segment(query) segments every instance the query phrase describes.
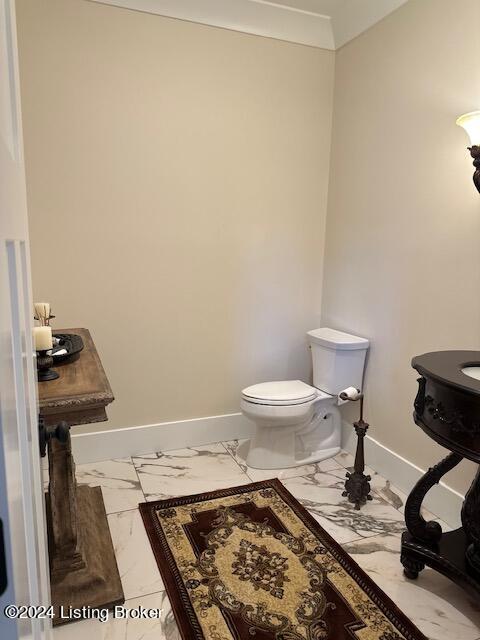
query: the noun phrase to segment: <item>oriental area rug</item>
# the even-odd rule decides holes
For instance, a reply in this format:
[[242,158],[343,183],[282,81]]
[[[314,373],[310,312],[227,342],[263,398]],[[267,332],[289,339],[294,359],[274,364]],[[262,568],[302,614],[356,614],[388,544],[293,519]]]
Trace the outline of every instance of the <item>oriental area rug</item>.
[[186,640],[425,640],[424,636],[288,491],[278,480],[274,479],[223,490],[141,504],[140,510],[181,635]]

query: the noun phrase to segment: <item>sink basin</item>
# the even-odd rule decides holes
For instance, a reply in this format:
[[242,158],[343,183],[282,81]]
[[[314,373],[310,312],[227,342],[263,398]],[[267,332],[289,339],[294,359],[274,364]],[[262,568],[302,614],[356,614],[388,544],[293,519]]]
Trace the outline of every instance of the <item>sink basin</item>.
[[461,369],[461,372],[470,377],[475,379],[480,380],[480,365],[470,365]]

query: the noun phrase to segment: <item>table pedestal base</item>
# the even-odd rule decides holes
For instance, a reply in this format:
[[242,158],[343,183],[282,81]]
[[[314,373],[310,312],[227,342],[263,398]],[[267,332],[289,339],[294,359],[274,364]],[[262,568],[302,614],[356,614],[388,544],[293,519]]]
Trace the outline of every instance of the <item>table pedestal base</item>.
[[[76,491],[76,505],[78,541],[78,554],[81,559],[77,564],[77,568],[71,567],[67,574],[53,570],[53,562],[60,560],[62,549],[50,550],[50,556],[52,560],[51,575],[51,593],[55,616],[53,622],[54,626],[72,621],[68,616],[69,607],[76,608],[88,607],[95,608],[111,608],[124,603],[124,596],[113,548],[101,491],[101,487],[77,486]],[[49,519],[49,528],[51,528],[51,512],[47,493],[47,500]],[[67,555],[71,555],[71,550],[67,550]]]
[[480,593],[480,572],[476,567],[480,535],[479,501],[480,493],[480,474],[476,476],[465,498],[461,514],[463,526],[455,531],[444,533],[439,523],[435,521],[426,521],[421,514],[422,503],[426,494],[434,485],[439,483],[442,477],[460,463],[463,458],[460,454],[452,452],[441,461],[429,469],[416,484],[407,499],[405,507],[405,519],[408,530],[402,534],[401,561],[404,567],[404,573],[407,578],[416,579],[426,565],[441,573],[462,587],[477,598]]
[[430,545],[424,542],[417,540],[407,531],[403,533],[402,538],[401,561],[404,567],[404,574],[411,579],[416,579],[421,571],[428,566],[441,573],[456,583],[477,599],[480,594],[480,575],[476,575],[467,563],[466,556],[466,550],[469,545],[464,531],[461,527],[455,531],[443,533],[438,543]]
[[[414,486],[405,504],[405,519],[407,530],[402,537],[401,561],[407,578],[415,579],[426,565],[441,573],[462,587],[478,601],[480,592],[480,383],[478,379],[465,374],[466,363],[476,366],[480,366],[480,351],[450,351],[428,352],[412,359],[412,367],[419,372],[418,389],[414,402],[414,421],[429,437],[450,452],[445,458],[427,470]],[[478,465],[477,474],[465,496],[461,511],[461,527],[455,531],[444,533],[439,522],[425,520],[422,513],[423,500],[432,487],[464,459],[470,460]]]

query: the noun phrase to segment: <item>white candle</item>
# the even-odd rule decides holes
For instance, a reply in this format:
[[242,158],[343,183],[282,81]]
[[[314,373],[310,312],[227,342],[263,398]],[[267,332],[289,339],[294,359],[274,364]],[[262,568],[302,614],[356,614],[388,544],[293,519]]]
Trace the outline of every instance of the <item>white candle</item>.
[[52,328],[48,326],[44,326],[40,327],[33,327],[35,347],[36,351],[45,351],[51,349],[53,345],[52,334]]

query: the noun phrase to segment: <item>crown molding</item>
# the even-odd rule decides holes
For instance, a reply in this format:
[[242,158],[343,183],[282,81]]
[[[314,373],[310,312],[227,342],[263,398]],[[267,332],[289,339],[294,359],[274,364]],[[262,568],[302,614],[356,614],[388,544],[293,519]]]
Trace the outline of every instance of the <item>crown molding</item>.
[[335,49],[332,26],[330,17],[264,0],[90,0],[95,2],[168,17],[281,40],[331,50]]
[[[318,0],[314,3],[310,0],[282,0],[278,2],[267,0],[89,0],[98,3],[226,29],[315,47],[328,50],[336,50],[378,22],[403,4],[408,0],[344,0],[335,4],[328,0]],[[305,9],[318,6],[325,8],[325,14]]]

